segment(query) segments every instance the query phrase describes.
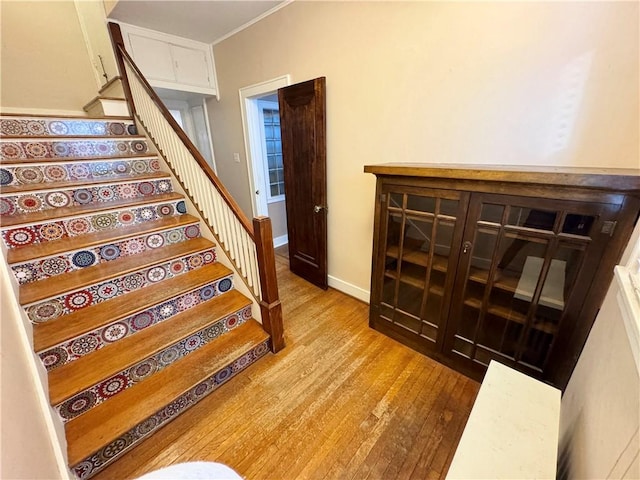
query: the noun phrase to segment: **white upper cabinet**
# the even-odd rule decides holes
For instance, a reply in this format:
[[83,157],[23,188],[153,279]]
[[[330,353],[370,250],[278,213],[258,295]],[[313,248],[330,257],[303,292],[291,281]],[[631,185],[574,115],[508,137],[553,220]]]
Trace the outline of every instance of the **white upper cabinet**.
[[212,47],[207,44],[155,31],[121,23],[121,28],[126,48],[151,85],[155,87],[199,93],[209,95],[218,96],[217,82]]

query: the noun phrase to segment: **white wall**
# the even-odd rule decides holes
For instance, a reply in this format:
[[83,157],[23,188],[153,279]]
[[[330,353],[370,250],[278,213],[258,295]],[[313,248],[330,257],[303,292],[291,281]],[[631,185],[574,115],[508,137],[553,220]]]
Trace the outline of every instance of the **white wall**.
[[[560,425],[561,444],[561,458],[569,463],[570,478],[589,479],[619,478],[640,479],[640,366],[634,357],[631,342],[637,342],[638,334],[632,323],[640,324],[637,307],[635,314],[629,310],[622,297],[620,285],[620,277],[616,276],[608,292],[562,398]],[[635,249],[640,248],[640,224],[638,224],[622,260],[622,266],[628,263]],[[640,346],[635,345],[636,353]]]
[[84,114],[82,107],[98,94],[96,82],[73,0],[61,1],[2,1],[1,8],[0,105],[4,113],[15,112],[26,113],[57,112],[75,114]]
[[233,163],[232,152],[244,152],[238,89],[289,73],[294,83],[320,76],[327,77],[327,133],[329,275],[365,292],[369,290],[375,178],[362,172],[365,164],[403,162],[612,167],[639,167],[639,58],[638,2],[319,2],[294,2],[214,47],[221,99],[208,102],[219,175],[248,215],[251,211],[246,161]]
[[62,422],[48,405],[45,391],[46,385],[46,375],[44,367],[35,356],[28,338],[31,338],[31,326],[16,301],[15,286],[11,282],[4,258],[0,258],[0,313],[1,324],[0,353],[1,388],[0,393],[0,416],[2,424],[0,431],[0,479],[23,479],[27,480],[42,479],[69,478],[63,451],[66,445]]

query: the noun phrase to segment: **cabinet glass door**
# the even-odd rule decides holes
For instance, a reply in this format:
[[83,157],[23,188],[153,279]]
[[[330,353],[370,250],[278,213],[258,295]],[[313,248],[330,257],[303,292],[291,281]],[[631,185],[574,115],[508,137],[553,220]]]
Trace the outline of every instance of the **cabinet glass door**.
[[595,243],[592,235],[599,220],[598,211],[587,211],[580,203],[564,202],[562,209],[556,208],[554,202],[518,200],[523,203],[493,203],[487,200],[499,200],[500,196],[488,196],[474,195],[471,200],[473,206],[465,231],[453,316],[454,334],[447,338],[448,349],[455,355],[472,361],[475,365],[485,367],[492,358],[532,373],[543,371],[563,321],[572,314],[569,307],[578,285],[578,276],[585,265],[586,254]]
[[404,335],[415,335],[418,340],[434,345],[438,340],[438,333],[446,317],[445,306],[448,302],[448,284],[452,282],[450,260],[452,251],[459,242],[454,242],[454,236],[459,230],[457,220],[460,209],[460,197],[450,192],[433,191],[421,194],[390,192],[386,195],[386,239],[380,239],[385,251],[380,304],[380,319],[402,330]]

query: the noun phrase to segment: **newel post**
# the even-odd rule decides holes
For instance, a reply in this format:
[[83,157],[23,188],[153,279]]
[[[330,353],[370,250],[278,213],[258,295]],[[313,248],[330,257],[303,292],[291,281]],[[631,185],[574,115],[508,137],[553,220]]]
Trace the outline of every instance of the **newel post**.
[[121,30],[120,25],[116,23],[110,22],[108,24],[108,28],[116,60],[120,73],[121,81],[131,116],[135,119],[136,112],[125,66],[125,63],[120,48],[125,49],[124,41]]
[[271,222],[269,217],[258,217],[253,219],[254,233],[262,298],[260,304],[263,326],[271,338],[273,354],[285,347],[283,332],[282,308],[279,297],[277,282]]

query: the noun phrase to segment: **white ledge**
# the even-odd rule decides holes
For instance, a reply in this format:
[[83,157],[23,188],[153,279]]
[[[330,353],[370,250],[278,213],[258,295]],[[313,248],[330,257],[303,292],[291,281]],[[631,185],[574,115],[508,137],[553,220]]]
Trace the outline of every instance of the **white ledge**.
[[617,281],[619,289],[617,296],[618,304],[622,313],[623,322],[628,336],[632,353],[637,369],[640,375],[640,291],[633,285],[631,275],[631,270],[623,266],[617,266],[615,269],[615,277]]

